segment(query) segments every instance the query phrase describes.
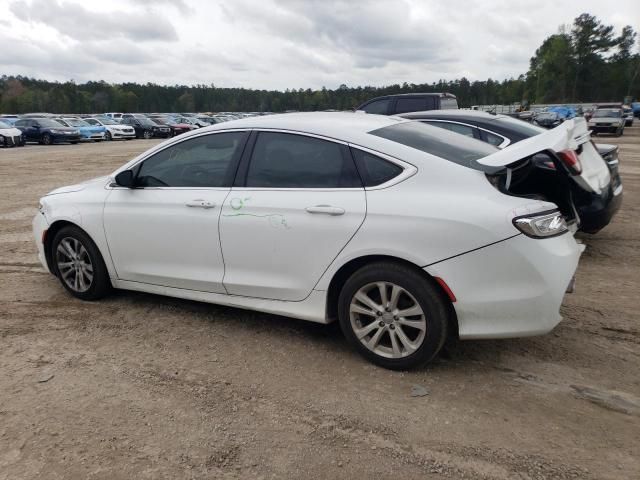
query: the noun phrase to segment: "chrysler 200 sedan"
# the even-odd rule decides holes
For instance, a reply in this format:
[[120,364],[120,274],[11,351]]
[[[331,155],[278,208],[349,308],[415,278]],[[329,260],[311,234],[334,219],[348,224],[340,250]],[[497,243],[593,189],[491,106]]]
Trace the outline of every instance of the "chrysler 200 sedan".
[[[163,142],[135,158],[108,176],[57,189],[42,198],[33,224],[40,260],[70,294],[84,300],[97,300],[116,287],[262,311],[322,323],[338,320],[348,341],[369,360],[386,368],[403,369],[425,364],[437,354],[449,335],[465,339],[517,337],[548,333],[560,321],[559,308],[584,247],[575,241],[575,212],[567,186],[572,182],[585,182],[598,188],[609,181],[608,169],[591,144],[584,121],[569,120],[560,127],[502,149],[442,129],[399,118],[351,113],[301,113],[248,118],[203,128]],[[545,154],[557,169],[538,169],[531,157]]]

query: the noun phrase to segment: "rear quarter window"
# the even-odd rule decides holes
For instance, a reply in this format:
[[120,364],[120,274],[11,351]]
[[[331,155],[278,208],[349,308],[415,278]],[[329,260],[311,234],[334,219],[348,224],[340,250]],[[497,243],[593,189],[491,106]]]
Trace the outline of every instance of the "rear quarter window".
[[457,99],[456,98],[446,97],[441,97],[440,100],[440,109],[444,110],[449,109],[458,109]]
[[355,148],[351,148],[352,153],[356,162],[357,167],[365,187],[371,187],[383,184],[391,180],[399,175],[403,172],[403,168],[378,156],[363,151]]

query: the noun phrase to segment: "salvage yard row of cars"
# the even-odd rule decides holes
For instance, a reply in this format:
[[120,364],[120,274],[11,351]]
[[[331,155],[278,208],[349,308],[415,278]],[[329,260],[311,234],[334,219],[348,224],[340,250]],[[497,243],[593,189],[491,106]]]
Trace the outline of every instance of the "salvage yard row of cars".
[[[585,246],[573,237],[579,229],[593,233],[604,227],[618,210],[622,197],[616,148],[593,143],[585,118],[572,118],[548,130],[506,116],[460,110],[398,111],[408,98],[390,98],[377,112],[314,112],[250,117],[190,130],[154,146],[103,177],[57,189],[42,197],[32,227],[41,263],[71,295],[84,300],[99,300],[115,289],[135,290],[277,314],[320,323],[338,322],[349,343],[369,361],[389,369],[406,369],[428,363],[449,339],[505,338],[545,334],[558,325],[563,296],[573,289],[576,268]],[[442,108],[452,104],[448,95],[432,103],[412,102]],[[142,116],[130,114],[122,124],[148,123]],[[173,125],[156,123],[157,129]]]
[[67,143],[76,144],[83,141],[95,142],[117,140],[130,140],[136,138],[168,138],[202,127],[259,114],[258,113],[224,114],[211,115],[187,113],[175,114],[133,114],[110,113],[97,115],[66,116],[48,114],[0,115],[0,146],[10,147],[15,146],[21,147],[30,142],[48,145],[59,143]]

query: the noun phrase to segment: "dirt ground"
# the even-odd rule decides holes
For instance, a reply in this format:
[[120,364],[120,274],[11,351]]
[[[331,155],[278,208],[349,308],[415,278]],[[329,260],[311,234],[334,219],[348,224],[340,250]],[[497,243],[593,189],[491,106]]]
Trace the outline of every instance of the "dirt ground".
[[[270,315],[131,292],[120,292],[97,304],[75,300],[38,264],[30,224],[40,196],[56,187],[105,174],[156,142],[149,140],[0,150],[0,479],[348,478],[623,479],[640,479],[640,331],[638,307],[640,291],[640,126],[633,126],[620,138],[597,138],[598,142],[620,144],[625,203],[613,223],[597,235],[582,237],[588,246],[579,266],[576,293],[567,296],[562,309],[564,320],[551,334],[533,339],[461,342],[425,369],[406,373],[386,371],[369,364],[348,348],[335,325],[323,326]],[[426,388],[425,396],[410,395],[415,386]]]

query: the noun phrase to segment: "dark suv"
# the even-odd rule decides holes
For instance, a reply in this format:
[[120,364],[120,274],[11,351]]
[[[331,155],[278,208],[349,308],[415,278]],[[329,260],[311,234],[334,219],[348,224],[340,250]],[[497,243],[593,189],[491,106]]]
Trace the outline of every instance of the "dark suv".
[[375,98],[368,101],[359,106],[356,110],[363,111],[371,114],[392,115],[410,112],[432,110],[458,109],[457,99],[454,94],[444,93],[414,93],[408,94],[389,95]]

